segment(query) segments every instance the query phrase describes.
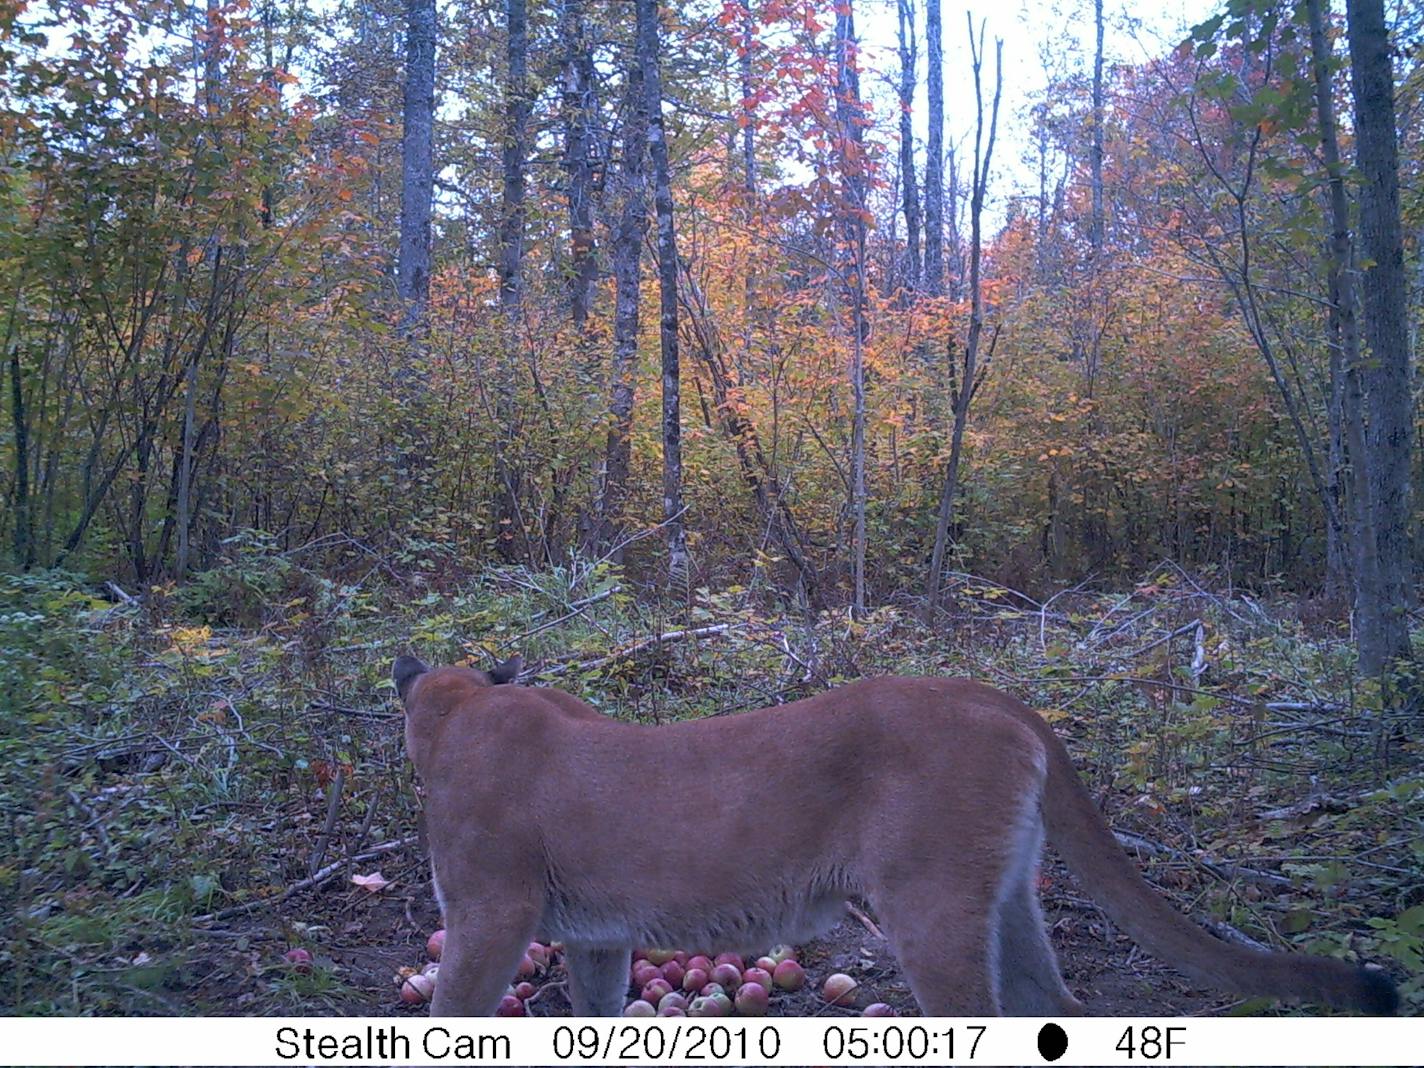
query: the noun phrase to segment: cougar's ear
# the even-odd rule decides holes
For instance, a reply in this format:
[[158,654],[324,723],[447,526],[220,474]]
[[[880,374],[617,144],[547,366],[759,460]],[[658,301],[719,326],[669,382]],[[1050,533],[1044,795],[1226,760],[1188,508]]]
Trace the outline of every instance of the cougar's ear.
[[523,660],[521,655],[517,654],[498,664],[488,672],[491,681],[496,685],[514,682],[523,669]]
[[429,670],[426,664],[417,658],[409,655],[402,655],[395,659],[392,670],[392,677],[399,696],[404,701],[411,685],[415,679]]

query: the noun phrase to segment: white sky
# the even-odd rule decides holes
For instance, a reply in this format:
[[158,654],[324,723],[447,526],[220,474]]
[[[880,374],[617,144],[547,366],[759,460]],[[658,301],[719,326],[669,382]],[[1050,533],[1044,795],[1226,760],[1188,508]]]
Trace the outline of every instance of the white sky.
[[[973,133],[974,105],[965,11],[971,11],[976,25],[987,19],[985,86],[986,119],[993,86],[992,59],[994,38],[1001,37],[1004,43],[1004,88],[990,190],[993,216],[1002,217],[1004,197],[1037,185],[1036,173],[1023,162],[1030,149],[1027,109],[1046,81],[1041,56],[1047,49],[1063,67],[1091,72],[1094,43],[1093,0],[973,0],[969,3],[941,0],[944,43],[946,143]],[[1210,17],[1223,6],[1222,0],[1161,0],[1145,3],[1132,0],[1105,0],[1105,64],[1136,64],[1165,53],[1184,39],[1190,27]],[[889,113],[886,80],[898,81],[897,24],[895,0],[855,0],[857,30],[862,42],[862,80],[865,91],[875,95],[880,121]],[[924,12],[925,0],[916,0],[917,32],[920,40],[917,71],[918,93],[913,109],[921,162],[926,128]]]

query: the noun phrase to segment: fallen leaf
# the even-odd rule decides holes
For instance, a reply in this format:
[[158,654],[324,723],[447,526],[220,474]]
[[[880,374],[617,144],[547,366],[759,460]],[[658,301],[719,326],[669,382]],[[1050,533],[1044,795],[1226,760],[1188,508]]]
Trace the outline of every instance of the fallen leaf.
[[368,875],[353,875],[351,880],[353,884],[357,885],[371,893],[377,893],[384,889],[391,884],[379,870]]

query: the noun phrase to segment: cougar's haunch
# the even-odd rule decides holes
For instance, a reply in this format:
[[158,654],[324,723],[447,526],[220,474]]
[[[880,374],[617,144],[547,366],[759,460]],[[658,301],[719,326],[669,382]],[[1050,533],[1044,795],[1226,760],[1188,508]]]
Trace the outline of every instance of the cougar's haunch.
[[[1309,955],[1256,951],[1222,942],[1186,918],[1145,882],[1093,804],[1060,740],[1038,715],[1008,694],[968,680],[892,677],[861,681],[799,702],[740,714],[656,727],[619,723],[560,690],[510,685],[521,669],[517,659],[487,673],[399,658],[392,675],[405,705],[407,749],[426,786],[426,824],[447,936],[432,1012],[438,1015],[489,1015],[530,938],[537,935],[567,943],[573,1006],[579,1015],[617,1015],[623,1007],[631,948],[640,944],[750,951],[811,937],[840,918],[848,894],[870,900],[923,1012],[934,1016],[1059,1015],[1084,1011],[1063,982],[1039,909],[1035,880],[1045,837],[1110,917],[1148,951],[1196,980],[1231,992],[1321,1003],[1378,1014],[1394,1012],[1398,994],[1384,971]],[[647,819],[638,795],[677,795],[678,808]],[[769,810],[769,796],[795,799]]]

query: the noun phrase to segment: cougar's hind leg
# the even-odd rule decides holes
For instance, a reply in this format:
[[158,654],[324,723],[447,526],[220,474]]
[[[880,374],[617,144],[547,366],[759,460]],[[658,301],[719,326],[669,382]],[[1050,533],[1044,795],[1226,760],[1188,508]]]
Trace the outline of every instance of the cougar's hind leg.
[[631,950],[598,948],[569,944],[566,949],[569,975],[570,998],[575,1016],[618,1016],[622,1013],[628,984]]
[[931,878],[928,873],[868,895],[923,1014],[931,1016],[980,1016],[999,1015],[996,949],[990,923],[994,902],[993,886],[974,874],[957,880],[953,873],[938,871]]

